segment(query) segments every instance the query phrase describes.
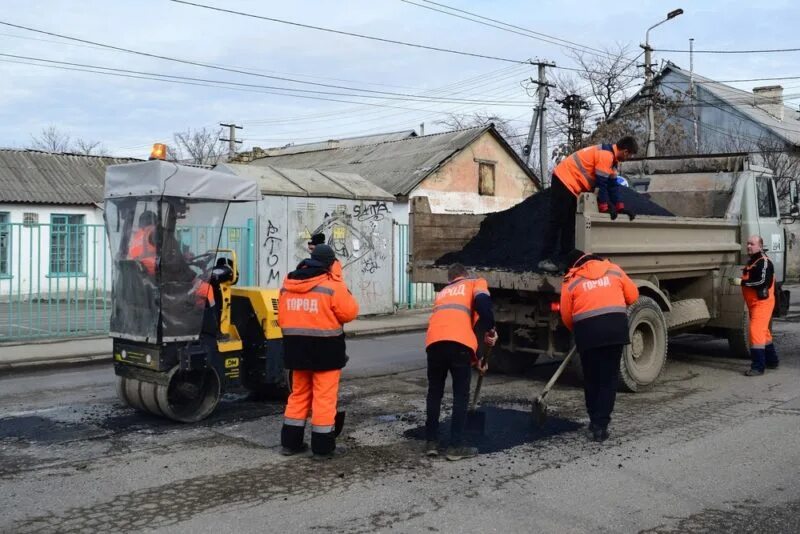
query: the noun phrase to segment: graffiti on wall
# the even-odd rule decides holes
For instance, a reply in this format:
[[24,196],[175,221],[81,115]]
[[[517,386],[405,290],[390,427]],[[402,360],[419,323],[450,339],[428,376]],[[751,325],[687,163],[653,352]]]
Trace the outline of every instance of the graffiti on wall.
[[366,203],[354,206],[353,210],[356,220],[360,222],[369,221],[382,221],[390,213],[386,202],[382,201],[377,201],[369,204]]
[[267,285],[274,281],[280,284],[280,270],[279,268],[282,239],[278,235],[280,228],[274,224],[271,220],[268,220],[265,231],[266,237],[263,246],[266,253],[266,264],[268,271],[266,282]]

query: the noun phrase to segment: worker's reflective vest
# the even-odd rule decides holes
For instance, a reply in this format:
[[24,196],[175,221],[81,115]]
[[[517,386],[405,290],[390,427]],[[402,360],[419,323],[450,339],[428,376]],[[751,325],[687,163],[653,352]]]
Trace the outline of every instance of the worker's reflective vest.
[[[615,180],[617,163],[615,152],[616,146],[605,144],[591,146],[581,149],[562,160],[555,168],[554,173],[570,192],[577,196],[584,192],[591,192],[598,186],[603,184],[597,182],[607,183],[611,180]],[[611,202],[617,202],[615,197]]]
[[477,319],[473,304],[475,297],[481,294],[490,295],[486,280],[479,278],[458,278],[441,290],[436,296],[426,336],[426,347],[434,343],[442,341],[453,341],[471,348],[473,352],[477,351],[478,343],[474,330]]
[[128,255],[128,259],[136,260],[140,262],[149,275],[155,275],[156,271],[157,250],[154,241],[153,234],[155,230],[155,226],[149,225],[138,229],[131,238]]
[[303,269],[299,269],[287,276],[283,283],[279,299],[279,312],[278,319],[284,338],[284,364],[287,369],[316,370],[330,370],[344,367],[346,360],[343,325],[357,318],[359,308],[358,304],[339,274],[327,272],[308,278],[301,277]]
[[627,344],[629,340],[627,316],[627,306],[634,303],[639,297],[638,289],[620,267],[608,261],[597,258],[587,260],[567,273],[562,284],[560,302],[560,311],[562,320],[567,327],[574,332],[576,342],[579,351],[597,347],[620,344]]
[[309,279],[285,279],[279,299],[279,324],[284,336],[291,335],[318,337],[329,337],[338,336],[343,333],[342,325],[353,320],[357,316],[359,307],[340,277],[326,273]]

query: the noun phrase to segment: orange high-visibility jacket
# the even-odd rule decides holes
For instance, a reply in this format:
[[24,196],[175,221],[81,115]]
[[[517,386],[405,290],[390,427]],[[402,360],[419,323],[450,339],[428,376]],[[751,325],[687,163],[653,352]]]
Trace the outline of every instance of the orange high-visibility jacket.
[[478,341],[474,332],[474,327],[477,319],[474,307],[474,298],[481,294],[490,295],[487,282],[481,278],[458,278],[441,290],[436,296],[432,315],[429,322],[426,339],[426,348],[434,343],[442,341],[453,341],[471,348],[473,352],[477,351]]
[[[751,256],[747,264],[742,271],[742,291],[744,299],[749,306],[757,302],[762,302],[769,301],[774,305],[775,296],[774,289],[774,268],[772,263],[766,254],[762,251]],[[759,287],[768,287],[768,295],[767,299],[759,299],[757,295]]]
[[128,252],[128,258],[139,261],[150,275],[155,275],[156,269],[156,261],[157,251],[154,242],[153,233],[155,230],[155,226],[150,225],[138,229],[134,234],[131,239]]
[[622,269],[609,261],[592,256],[585,256],[578,262],[578,266],[570,270],[565,277],[561,288],[560,309],[562,321],[574,333],[578,351],[605,346],[629,343],[627,316],[627,306],[634,303],[639,297],[638,289]]
[[618,198],[618,185],[616,181],[617,168],[616,145],[603,144],[591,146],[581,149],[562,160],[555,168],[554,173],[569,191],[577,197],[584,192],[591,192],[598,188],[597,201],[602,211],[610,202],[620,209],[625,208]]
[[285,279],[279,299],[279,322],[283,335],[298,335],[316,337],[328,337],[337,336],[343,333],[342,325],[355,319],[358,314],[359,306],[341,278],[331,273],[327,273],[308,279]]

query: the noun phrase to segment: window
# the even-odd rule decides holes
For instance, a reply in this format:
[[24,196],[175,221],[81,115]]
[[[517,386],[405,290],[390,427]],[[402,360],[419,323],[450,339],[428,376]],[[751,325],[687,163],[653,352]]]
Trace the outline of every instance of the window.
[[30,227],[38,225],[38,213],[31,213],[25,212],[27,213],[23,213],[23,227]]
[[10,242],[11,235],[10,214],[6,212],[0,212],[0,276],[6,275],[10,275],[10,262],[9,255],[11,243]]
[[51,218],[50,239],[50,275],[59,275],[79,274],[84,272],[85,236],[84,215],[57,215],[53,214]]
[[479,184],[478,191],[480,195],[494,196],[495,192],[495,166],[493,163],[479,162]]
[[758,207],[758,211],[759,217],[777,217],[777,208],[775,200],[774,187],[773,181],[769,178],[765,177],[758,177],[756,183]]

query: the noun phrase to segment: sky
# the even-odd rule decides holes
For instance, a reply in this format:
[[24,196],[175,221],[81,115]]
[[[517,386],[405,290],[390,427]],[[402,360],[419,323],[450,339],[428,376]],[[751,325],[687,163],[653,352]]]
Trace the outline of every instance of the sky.
[[[443,4],[523,28],[519,35],[397,0],[296,0],[288,2],[244,0],[192,0],[200,4],[309,25],[493,57],[472,57],[352,37],[162,0],[113,1],[103,0],[1,0],[0,21],[30,30],[0,24],[0,147],[25,148],[42,129],[53,126],[75,138],[101,142],[110,155],[146,158],[153,142],[171,142],[174,132],[235,122],[244,148],[277,146],[374,133],[414,129],[424,122],[426,134],[447,129],[440,122],[451,114],[488,113],[504,117],[523,133],[531,117],[532,96],[521,84],[536,73],[536,67],[522,62],[532,58],[554,62],[557,68],[548,70],[548,76],[569,76],[576,65],[569,48],[531,37],[531,31],[598,50],[627,45],[634,59],[647,29],[678,7],[685,13],[651,31],[652,48],[686,50],[691,37],[696,50],[736,50],[800,48],[800,11],[788,1],[747,2],[715,0],[693,1],[617,0],[613,2],[523,1],[410,0],[418,4],[446,11]],[[799,52],[761,54],[694,54],[694,72],[718,80],[800,76]],[[36,32],[29,29],[221,68],[194,65],[121,51]],[[788,97],[800,93],[800,80],[731,83],[745,90],[760,85],[782,84]],[[656,51],[655,61],[670,61],[689,69],[687,53]],[[98,67],[118,69],[113,76],[88,71]],[[800,97],[786,103],[800,106]],[[42,59],[70,64],[43,63]]]

